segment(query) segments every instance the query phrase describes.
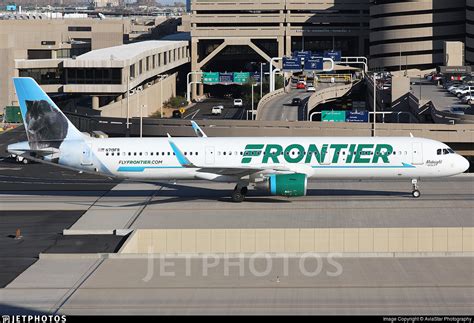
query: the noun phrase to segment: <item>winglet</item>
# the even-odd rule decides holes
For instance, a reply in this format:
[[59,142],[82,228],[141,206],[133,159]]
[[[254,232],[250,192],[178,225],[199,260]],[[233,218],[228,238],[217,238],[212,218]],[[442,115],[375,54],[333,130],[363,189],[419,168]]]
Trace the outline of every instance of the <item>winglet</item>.
[[414,137],[412,133],[410,131],[410,137],[413,138]]
[[207,137],[207,136],[202,130],[196,122],[192,120],[191,122],[192,126],[193,129],[198,137]]
[[176,145],[172,140],[172,137],[167,133],[169,143],[181,166],[186,167],[195,167],[187,158],[182,152]]

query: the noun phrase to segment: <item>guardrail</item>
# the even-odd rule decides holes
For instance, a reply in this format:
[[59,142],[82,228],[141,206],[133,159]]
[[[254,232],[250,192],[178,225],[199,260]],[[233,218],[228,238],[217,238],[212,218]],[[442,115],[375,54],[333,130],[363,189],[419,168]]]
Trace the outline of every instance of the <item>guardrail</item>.
[[286,93],[284,88],[281,88],[277,90],[269,93],[263,96],[259,102],[257,106],[257,113],[256,120],[259,120],[259,112],[265,104],[267,104],[269,101],[278,96],[284,95]]

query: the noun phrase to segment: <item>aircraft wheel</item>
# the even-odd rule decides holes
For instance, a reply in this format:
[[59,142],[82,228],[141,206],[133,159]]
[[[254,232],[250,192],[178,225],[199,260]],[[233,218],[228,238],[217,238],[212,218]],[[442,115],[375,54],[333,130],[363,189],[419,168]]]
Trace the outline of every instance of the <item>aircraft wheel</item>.
[[412,196],[415,198],[419,198],[421,195],[420,191],[419,190],[415,190],[412,192]]
[[245,199],[245,195],[240,192],[241,191],[235,190],[232,194],[232,201],[235,202],[241,202]]

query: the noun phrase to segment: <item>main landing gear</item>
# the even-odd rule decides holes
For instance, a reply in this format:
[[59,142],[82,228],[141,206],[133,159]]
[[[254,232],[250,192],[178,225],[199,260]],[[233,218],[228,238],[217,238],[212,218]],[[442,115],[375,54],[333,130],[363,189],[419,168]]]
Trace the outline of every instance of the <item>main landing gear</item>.
[[248,189],[246,186],[242,186],[236,185],[232,194],[232,201],[235,202],[242,202],[245,198],[246,194],[247,196]]
[[421,195],[420,191],[418,190],[417,179],[412,179],[412,189],[413,187],[412,196],[415,198],[419,198]]

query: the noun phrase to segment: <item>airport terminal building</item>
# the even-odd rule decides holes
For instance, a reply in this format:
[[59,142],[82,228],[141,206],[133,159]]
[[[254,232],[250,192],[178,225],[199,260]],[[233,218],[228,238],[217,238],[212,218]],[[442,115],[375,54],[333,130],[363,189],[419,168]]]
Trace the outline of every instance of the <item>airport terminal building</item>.
[[[140,115],[146,116],[156,111],[159,106],[171,97],[176,95],[176,81],[180,67],[189,63],[190,59],[188,41],[145,41],[94,50],[73,58],[57,59],[28,60],[24,59],[15,60],[15,76],[34,78],[47,93],[71,103],[71,99],[78,98],[73,103],[75,109],[86,108],[86,110],[92,108],[98,115],[116,117],[136,117]],[[127,99],[127,93],[132,94]]]

